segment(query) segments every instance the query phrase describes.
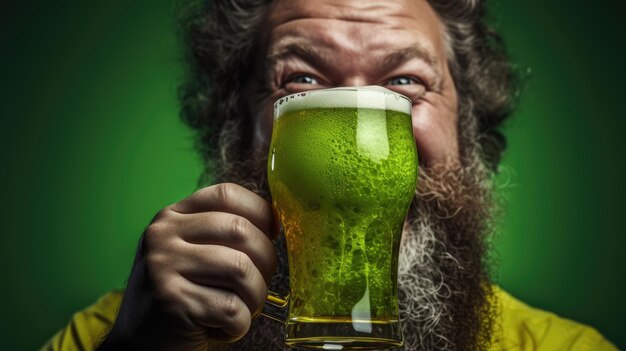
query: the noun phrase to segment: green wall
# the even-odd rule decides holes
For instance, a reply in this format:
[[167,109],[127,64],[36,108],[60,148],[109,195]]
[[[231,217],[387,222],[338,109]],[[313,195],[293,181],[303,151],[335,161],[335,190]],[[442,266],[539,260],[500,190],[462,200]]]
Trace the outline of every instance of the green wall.
[[[36,349],[71,317],[73,312],[91,303],[106,290],[124,287],[138,236],[157,210],[193,191],[201,168],[192,147],[191,134],[177,119],[176,86],[182,74],[173,22],[175,6],[169,1],[32,1],[28,3],[14,0],[0,4],[0,57],[2,137],[2,183],[5,188],[2,204],[2,307],[0,331],[1,349],[20,350]],[[626,336],[621,333],[622,315],[626,311],[623,296],[625,282],[619,259],[625,239],[620,220],[624,218],[622,173],[624,148],[622,132],[626,124],[622,110],[625,48],[620,29],[625,6],[609,2],[517,0],[494,4],[494,22],[504,34],[518,63],[532,70],[519,112],[506,128],[511,142],[499,180],[508,199],[507,212],[496,244],[500,266],[497,279],[505,288],[527,302],[597,327],[619,346],[626,346]]]
[[510,146],[503,165],[502,184],[507,184],[509,204],[497,247],[501,264],[499,280],[504,287],[530,304],[553,311],[561,315],[593,325],[621,348],[626,347],[626,336],[623,332],[623,315],[626,310],[624,295],[625,281],[622,246],[626,243],[623,226],[625,187],[623,181],[625,142],[622,136],[626,123],[622,97],[625,75],[626,48],[621,27],[625,6],[602,1],[503,1],[493,8],[500,18],[495,22],[505,35],[514,58],[531,72],[517,115],[506,127]]

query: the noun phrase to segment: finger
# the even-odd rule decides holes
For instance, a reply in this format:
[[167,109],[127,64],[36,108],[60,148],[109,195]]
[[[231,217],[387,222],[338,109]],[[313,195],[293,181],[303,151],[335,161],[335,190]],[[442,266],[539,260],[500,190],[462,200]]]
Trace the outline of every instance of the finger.
[[222,289],[198,285],[186,280],[179,284],[182,297],[183,308],[193,323],[210,328],[208,332],[213,339],[231,342],[237,340],[246,334],[249,329],[252,318],[252,314],[243,300],[236,293]]
[[178,260],[173,263],[175,271],[190,281],[203,286],[225,289],[235,292],[246,304],[249,310],[255,313],[261,310],[265,302],[267,291],[267,283],[258,269],[246,253],[222,246],[208,245],[188,245],[185,251],[185,260]]
[[190,196],[173,205],[171,209],[177,212],[186,214],[213,211],[232,213],[246,218],[252,222],[255,226],[268,235],[272,235],[273,214],[270,204],[258,195],[247,189],[238,185],[231,183],[223,183],[207,187],[199,190]]
[[180,237],[188,243],[204,245],[222,245],[246,253],[253,261],[268,283],[276,270],[276,253],[272,241],[260,230],[244,217],[222,212],[204,212],[180,216],[174,220],[178,222],[176,227],[180,228]]

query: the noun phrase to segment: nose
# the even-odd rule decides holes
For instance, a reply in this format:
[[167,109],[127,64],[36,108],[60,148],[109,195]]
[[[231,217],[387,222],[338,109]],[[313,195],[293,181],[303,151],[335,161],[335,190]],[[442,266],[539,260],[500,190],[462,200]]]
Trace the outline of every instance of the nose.
[[346,78],[341,81],[342,86],[365,86],[375,84],[373,83],[368,81],[365,77],[361,76],[352,76]]

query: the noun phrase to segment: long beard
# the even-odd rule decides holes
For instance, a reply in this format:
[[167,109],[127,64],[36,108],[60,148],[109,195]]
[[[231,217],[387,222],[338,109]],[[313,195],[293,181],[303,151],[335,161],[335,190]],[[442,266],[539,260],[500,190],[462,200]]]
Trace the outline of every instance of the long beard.
[[398,279],[401,322],[405,341],[404,350],[485,350],[491,340],[491,331],[495,315],[494,305],[491,300],[491,287],[488,269],[487,235],[491,229],[490,215],[493,211],[488,174],[477,159],[474,163],[467,165],[450,164],[421,171],[415,196],[408,215],[407,224],[400,250]]
[[[464,165],[453,163],[428,169],[420,169],[418,185],[407,219],[400,249],[398,279],[400,316],[404,340],[403,350],[478,350],[487,348],[495,315],[494,304],[491,300],[491,286],[487,266],[486,234],[490,232],[491,214],[493,210],[489,174],[477,156]],[[233,181],[250,189],[269,199],[265,164],[267,155],[250,155],[242,162],[218,162],[214,175],[216,181]],[[220,345],[220,349],[243,350],[288,350],[284,343],[284,325],[262,317],[253,321],[250,331],[244,338],[231,345]],[[279,268],[269,288],[275,291],[287,291],[289,281],[285,243],[282,237],[275,244],[279,257]]]

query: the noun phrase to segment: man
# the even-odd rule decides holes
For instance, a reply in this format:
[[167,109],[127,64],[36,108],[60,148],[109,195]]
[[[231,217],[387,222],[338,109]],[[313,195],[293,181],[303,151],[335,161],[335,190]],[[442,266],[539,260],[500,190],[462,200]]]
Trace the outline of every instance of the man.
[[486,239],[492,228],[490,217],[496,209],[491,194],[490,182],[506,143],[497,128],[510,113],[516,82],[499,37],[483,23],[485,4],[478,0],[402,0],[388,1],[224,0],[211,3],[188,19],[191,77],[183,92],[183,114],[188,124],[199,131],[199,147],[207,166],[206,174],[218,182],[160,211],[142,237],[125,294],[109,294],[92,307],[76,315],[70,325],[50,342],[48,350],[92,349],[105,350],[222,350],[283,350],[281,324],[257,317],[263,306],[269,282],[276,286],[286,286],[284,246],[268,199],[264,165],[272,121],[272,102],[290,93],[333,86],[383,85],[412,99],[413,130],[420,157],[420,179],[403,234],[399,274],[400,308],[406,350],[562,349],[583,350],[612,350],[616,349],[592,329],[524,305],[490,283]]

